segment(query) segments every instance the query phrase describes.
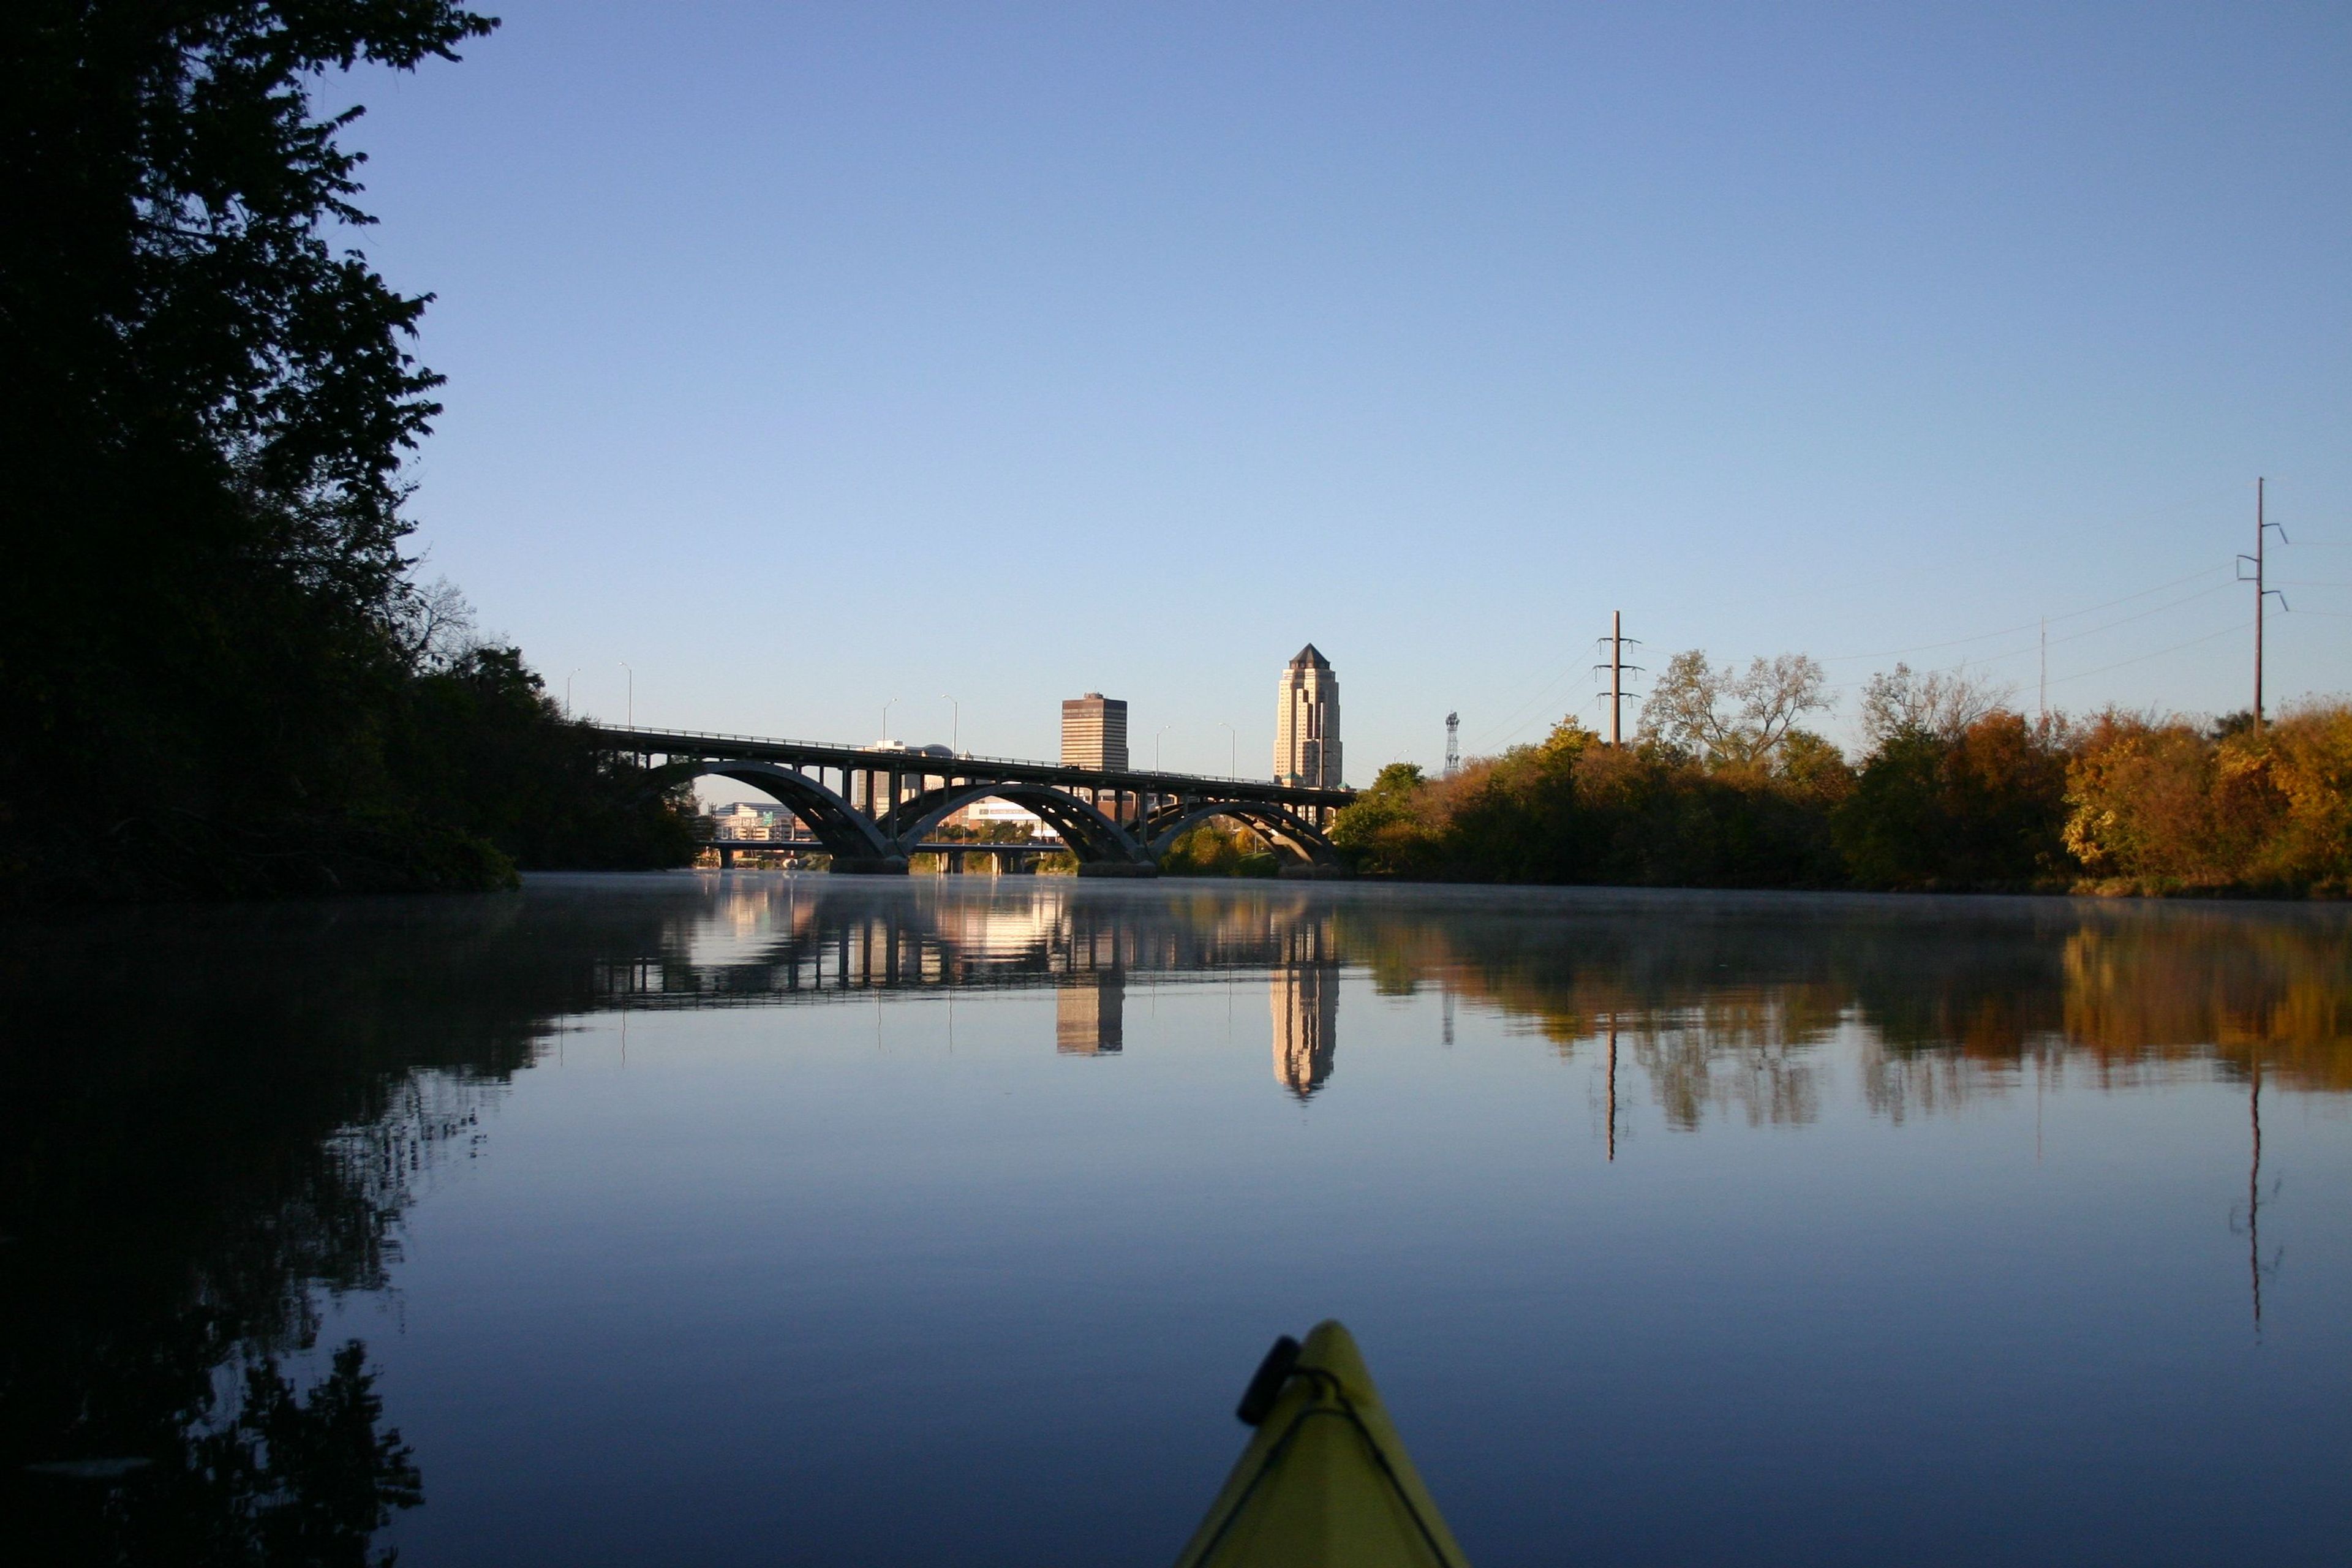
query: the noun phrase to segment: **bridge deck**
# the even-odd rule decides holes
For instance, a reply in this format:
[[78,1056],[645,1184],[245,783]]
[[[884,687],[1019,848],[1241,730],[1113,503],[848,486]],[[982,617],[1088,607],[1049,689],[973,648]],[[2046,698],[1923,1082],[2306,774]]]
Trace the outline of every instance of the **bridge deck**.
[[1025,760],[961,753],[950,758],[907,751],[708,732],[595,725],[590,728],[602,741],[618,750],[677,758],[759,760],[792,765],[896,773],[956,779],[1034,783],[1074,790],[1114,791],[1338,809],[1353,801],[1355,791],[1286,785],[1265,780],[1247,780],[1153,770],[1097,770]]

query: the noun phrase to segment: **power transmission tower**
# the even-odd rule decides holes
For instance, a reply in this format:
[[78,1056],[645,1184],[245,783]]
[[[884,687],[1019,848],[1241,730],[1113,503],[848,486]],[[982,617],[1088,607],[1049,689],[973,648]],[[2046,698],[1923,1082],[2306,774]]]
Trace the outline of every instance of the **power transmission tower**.
[[1612,631],[1600,640],[1608,645],[1609,656],[1605,662],[1595,666],[1596,673],[1606,668],[1610,677],[1609,705],[1609,743],[1612,746],[1622,745],[1622,705],[1623,698],[1623,678],[1628,673],[1643,673],[1643,667],[1626,664],[1623,659],[1624,647],[1630,642],[1639,647],[1639,639],[1627,638],[1622,633],[1622,610],[1612,613]]
[[[2290,542],[2281,525],[2266,523],[2264,513],[2264,478],[2257,477],[2257,529],[2256,550],[2252,555],[2239,554],[2239,581],[2251,582],[2256,586],[2252,722],[2258,731],[2264,723],[2263,683],[2264,619],[2267,597],[2280,596],[2283,610],[2291,610],[2282,591],[2267,589],[2265,582],[2267,532],[2272,530],[2279,531],[2283,543]],[[2251,563],[2253,569],[2251,578],[2245,574],[2244,565]]]
[[1460,763],[1458,741],[1459,712],[1449,712],[1445,719],[1446,739],[1443,777],[1453,778],[1459,772]]

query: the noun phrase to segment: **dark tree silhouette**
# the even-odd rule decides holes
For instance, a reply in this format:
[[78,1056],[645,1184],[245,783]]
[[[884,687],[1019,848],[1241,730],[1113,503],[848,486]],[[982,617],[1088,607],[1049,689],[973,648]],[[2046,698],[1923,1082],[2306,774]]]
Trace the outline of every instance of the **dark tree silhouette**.
[[449,0],[282,0],[203,4],[21,0],[0,19],[0,889],[201,892],[493,885],[511,876],[508,858],[479,826],[499,805],[426,803],[399,764],[421,710],[412,700],[421,593],[405,574],[403,463],[437,414],[436,376],[407,352],[428,298],[394,289],[350,242],[371,219],[357,205],[362,155],[342,142],[362,111],[313,105],[353,66],[415,68],[497,26]]

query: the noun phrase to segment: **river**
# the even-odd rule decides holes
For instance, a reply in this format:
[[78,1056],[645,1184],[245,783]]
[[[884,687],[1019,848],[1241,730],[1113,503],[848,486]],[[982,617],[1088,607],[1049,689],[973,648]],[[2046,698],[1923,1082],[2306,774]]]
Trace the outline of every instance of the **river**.
[[1165,1563],[1243,1446],[1232,1404],[1270,1340],[1334,1316],[1353,1329],[1423,1475],[1475,1564],[2342,1563],[2352,1514],[2352,910],[2323,907],[962,878],[887,881],[751,872],[534,878],[514,896],[122,911],[11,928],[5,963],[5,1509],[50,1556],[247,1562],[396,1546],[403,1563]]

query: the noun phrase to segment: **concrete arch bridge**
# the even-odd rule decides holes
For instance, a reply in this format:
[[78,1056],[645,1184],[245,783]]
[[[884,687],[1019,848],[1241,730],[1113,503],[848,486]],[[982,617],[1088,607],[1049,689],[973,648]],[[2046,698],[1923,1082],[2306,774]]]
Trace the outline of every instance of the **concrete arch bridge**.
[[904,874],[909,860],[951,815],[989,797],[1016,803],[1052,826],[1086,876],[1151,876],[1178,837],[1198,824],[1220,817],[1248,826],[1274,846],[1287,876],[1339,876],[1342,865],[1327,835],[1332,816],[1353,798],[1352,791],[1153,771],[1106,771],[948,752],[945,748],[861,747],[678,731],[595,727],[603,743],[642,760],[663,786],[706,775],[725,777],[769,794],[804,823],[837,873]]

